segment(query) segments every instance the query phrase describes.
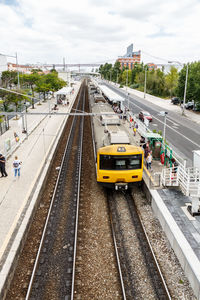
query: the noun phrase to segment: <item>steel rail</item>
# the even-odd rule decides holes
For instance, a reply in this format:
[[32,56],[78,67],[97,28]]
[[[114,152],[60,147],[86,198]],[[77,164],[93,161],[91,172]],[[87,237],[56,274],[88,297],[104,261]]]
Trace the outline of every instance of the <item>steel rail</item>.
[[[79,212],[80,194],[81,175],[82,158],[83,144],[83,133],[84,123],[84,119],[83,117],[81,121],[80,140],[80,151],[79,170],[78,179],[77,196],[77,200],[76,213],[75,232],[74,245],[73,264],[72,276],[71,293],[71,300],[75,299],[74,298],[74,292],[75,280],[76,262],[77,244],[78,230]],[[83,99],[85,99],[85,92],[84,90],[84,95]],[[86,103],[83,103],[83,110],[84,108],[84,104]]]
[[121,267],[120,259],[118,251],[118,249],[116,240],[116,236],[114,228],[112,215],[111,208],[109,200],[108,201],[109,212],[111,228],[113,240],[115,251],[117,262],[118,270],[120,278],[121,287],[123,296],[123,299],[126,300],[126,295],[124,283],[123,278]]
[[[168,288],[163,275],[158,262],[152,247],[148,236],[144,226],[141,218],[136,207],[136,210],[138,217],[141,226],[147,242],[153,258],[155,263],[155,265],[160,276],[161,281],[163,285],[163,287],[165,291],[168,298],[168,300],[170,300],[172,299],[169,292]],[[128,194],[127,193],[125,197],[128,198],[128,204],[130,213],[132,217],[132,210],[129,203],[130,199],[131,196]]]
[[[48,224],[55,198],[57,191],[58,186],[60,177],[62,170],[65,158],[72,133],[73,127],[75,121],[75,117],[74,117],[72,122],[69,135],[67,141],[64,153],[58,175],[52,198],[47,216],[43,230],[42,236],[41,238],[39,247],[34,265],[31,277],[26,295],[25,300],[29,300],[31,293],[32,288],[34,279],[38,264],[42,248],[46,232]],[[80,93],[79,96],[80,98]]]

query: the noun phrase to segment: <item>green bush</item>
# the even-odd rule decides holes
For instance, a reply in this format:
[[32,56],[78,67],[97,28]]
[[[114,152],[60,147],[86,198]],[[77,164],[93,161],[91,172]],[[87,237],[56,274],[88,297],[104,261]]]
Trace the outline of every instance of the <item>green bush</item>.
[[119,88],[123,88],[124,87],[121,83],[119,87]]
[[160,130],[159,129],[158,134],[162,136],[162,131]]
[[157,130],[155,129],[153,129],[153,133],[157,133]]
[[139,88],[139,84],[134,84],[130,85],[130,88],[135,89]]

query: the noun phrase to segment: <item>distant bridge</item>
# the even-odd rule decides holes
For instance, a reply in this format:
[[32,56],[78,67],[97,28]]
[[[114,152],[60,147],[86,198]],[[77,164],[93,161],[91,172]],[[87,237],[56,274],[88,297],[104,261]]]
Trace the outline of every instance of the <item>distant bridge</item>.
[[65,68],[70,67],[79,67],[77,68],[86,67],[98,67],[102,64],[101,63],[97,64],[99,63],[95,63],[81,64],[82,63],[78,64],[77,63],[75,64],[42,64],[42,66],[48,68],[52,68],[61,67],[65,69]]

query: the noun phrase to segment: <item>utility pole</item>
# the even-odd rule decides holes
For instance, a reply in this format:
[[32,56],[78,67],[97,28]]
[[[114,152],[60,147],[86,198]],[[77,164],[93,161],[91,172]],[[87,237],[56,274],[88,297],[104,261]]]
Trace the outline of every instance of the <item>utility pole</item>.
[[145,77],[144,90],[144,100],[146,96],[146,83],[147,71],[145,67]]
[[185,82],[184,97],[183,104],[182,115],[184,115],[185,106],[186,98],[187,85],[188,77],[188,64],[187,62],[186,69],[186,78]]
[[65,58],[63,58],[63,71],[65,71]]
[[[189,63],[187,63],[186,66],[186,75],[185,84],[184,93],[184,97],[182,111],[182,115],[184,115],[185,107],[186,97],[187,87],[188,75],[188,71]],[[177,61],[168,61],[168,63],[176,63],[181,66],[183,67],[183,64],[181,62]]]

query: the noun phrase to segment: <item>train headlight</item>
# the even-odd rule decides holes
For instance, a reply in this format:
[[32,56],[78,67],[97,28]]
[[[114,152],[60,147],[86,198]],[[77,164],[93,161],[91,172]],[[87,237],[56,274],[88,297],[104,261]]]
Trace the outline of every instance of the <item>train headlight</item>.
[[117,152],[126,152],[126,148],[124,147],[118,147],[117,150]]

